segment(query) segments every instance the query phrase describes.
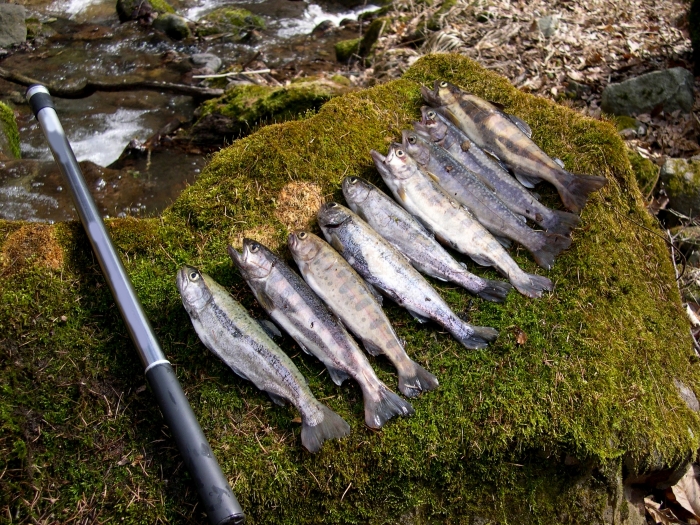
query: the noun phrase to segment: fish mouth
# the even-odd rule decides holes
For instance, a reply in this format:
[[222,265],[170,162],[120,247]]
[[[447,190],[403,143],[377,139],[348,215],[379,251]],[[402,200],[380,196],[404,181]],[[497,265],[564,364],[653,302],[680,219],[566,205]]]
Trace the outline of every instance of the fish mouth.
[[436,80],[434,86],[434,91],[430,90],[427,86],[421,86],[421,94],[423,98],[429,105],[434,106],[440,106],[440,100],[438,94],[438,87],[440,81]]
[[184,285],[187,281],[187,277],[188,267],[184,266],[178,270],[176,277],[176,282],[178,289],[182,291],[184,287]]
[[227,247],[227,251],[230,257],[238,268],[241,269],[245,261],[244,252],[245,254],[245,244],[243,250],[244,253],[239,253],[233,246],[229,245]]
[[386,157],[375,150],[371,150],[370,153],[375,163],[375,164],[382,163],[386,163]]
[[355,211],[352,204],[360,204],[366,200],[371,190],[368,186],[368,183],[359,177],[350,176],[345,178],[342,183],[342,190],[347,202],[352,206],[350,206]]
[[339,213],[342,207],[337,202],[329,202],[324,204],[323,204],[319,211],[317,216],[319,224],[323,228],[338,228],[351,218],[344,213]]

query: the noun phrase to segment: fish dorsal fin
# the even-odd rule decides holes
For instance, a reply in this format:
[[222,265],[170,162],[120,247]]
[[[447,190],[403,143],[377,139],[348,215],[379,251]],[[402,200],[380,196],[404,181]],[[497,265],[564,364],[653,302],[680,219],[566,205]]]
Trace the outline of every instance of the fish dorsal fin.
[[245,380],[250,381],[247,375],[241,371],[241,370],[234,366],[229,363],[227,363],[228,365],[234,373],[240,377]]
[[400,187],[397,189],[397,193],[400,201],[405,202],[406,198],[406,193],[403,187]]
[[496,162],[500,165],[502,165],[501,160],[496,154],[491,151],[487,149],[483,149],[484,153],[486,153],[492,160]]
[[381,355],[384,353],[381,348],[379,348],[376,344],[369,340],[364,339],[362,342],[364,347],[370,355],[375,356]]
[[541,179],[524,175],[523,174],[515,173],[516,178],[521,184],[527,188],[534,188],[536,184],[540,182]]
[[525,223],[527,222],[527,218],[525,216],[515,213],[513,214],[523,222]]
[[469,254],[469,257],[476,263],[481,266],[493,266],[493,262],[489,259],[482,256],[481,255]]
[[408,311],[412,317],[422,324],[427,323],[430,319],[417,313],[411,310],[408,310]]
[[345,380],[349,379],[349,375],[346,372],[339,369],[328,366],[327,365],[327,369],[332,380],[336,385],[340,386]]
[[280,406],[284,406],[287,404],[287,400],[284,398],[278,395],[268,391],[266,392],[272,401],[276,404]]
[[532,130],[528,124],[519,118],[513,115],[506,113],[506,115],[518,128],[521,131],[529,138],[533,137],[532,136]]
[[558,158],[554,158],[553,161],[563,169],[565,168],[564,161]]
[[335,233],[332,233],[331,236],[330,243],[333,248],[339,253],[342,254],[344,251],[344,247],[342,243]]
[[298,346],[302,349],[302,351],[308,355],[313,355],[306,347],[304,344],[297,342]]
[[259,319],[258,322],[261,327],[269,337],[273,339],[276,338],[283,337],[281,332],[274,323],[268,320],[264,319]]
[[275,306],[272,300],[263,292],[256,295],[256,298],[261,305],[268,313],[274,310]]

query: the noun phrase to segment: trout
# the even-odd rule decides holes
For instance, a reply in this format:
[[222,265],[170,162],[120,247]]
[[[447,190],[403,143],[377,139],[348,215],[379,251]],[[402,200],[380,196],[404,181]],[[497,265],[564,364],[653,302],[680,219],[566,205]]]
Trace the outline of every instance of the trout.
[[311,392],[304,377],[291,360],[270,338],[267,334],[239,303],[232,298],[224,288],[207,275],[186,265],[177,273],[177,285],[185,308],[200,339],[206,347],[228,365],[238,376],[250,381],[259,389],[265,391],[276,404],[284,405],[288,402],[295,406],[301,415],[302,423],[301,440],[304,447],[311,453],[317,452],[325,440],[344,437],[350,433],[350,427],[341,417],[317,400]]

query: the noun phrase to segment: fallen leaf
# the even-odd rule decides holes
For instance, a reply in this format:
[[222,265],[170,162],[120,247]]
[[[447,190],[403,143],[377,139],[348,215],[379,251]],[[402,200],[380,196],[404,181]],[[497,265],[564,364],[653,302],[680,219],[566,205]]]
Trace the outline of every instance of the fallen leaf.
[[654,524],[669,525],[680,523],[680,521],[675,516],[670,509],[661,509],[661,504],[654,501],[650,498],[645,498],[644,501],[646,511],[652,519]]
[[525,344],[527,341],[528,337],[526,333],[519,328],[516,327],[515,329],[516,343],[521,346]]
[[698,476],[700,476],[700,465],[692,464],[686,473],[675,485],[671,487],[674,495],[678,504],[682,506],[684,509],[693,514],[695,518],[700,520],[700,485],[698,482]]

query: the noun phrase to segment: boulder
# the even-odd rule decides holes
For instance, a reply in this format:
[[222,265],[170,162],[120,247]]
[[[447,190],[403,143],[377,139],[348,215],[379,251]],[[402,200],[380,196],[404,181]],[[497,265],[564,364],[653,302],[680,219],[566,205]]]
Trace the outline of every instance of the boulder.
[[694,78],[692,72],[680,67],[648,73],[619,83],[610,84],[603,90],[601,103],[601,107],[604,112],[616,115],[634,115],[650,112],[659,107],[668,113],[679,109],[685,112],[690,112],[693,106],[694,98]]
[[[625,491],[626,477],[661,470],[668,479],[700,446],[700,418],[681,397],[676,380],[698,394],[700,372],[664,235],[645,209],[624,146],[614,126],[515,89],[507,80],[461,56],[443,54],[420,58],[400,80],[334,98],[306,119],[268,126],[218,152],[198,178],[167,211],[157,218],[110,220],[107,225],[147,313],[221,465],[251,523],[308,524],[370,523],[383,525],[449,523],[635,524]],[[326,198],[341,199],[340,184],[345,176],[361,176],[380,183],[368,150],[385,151],[420,114],[420,85],[443,78],[504,107],[532,125],[535,140],[549,155],[561,158],[576,172],[606,176],[611,182],[588,201],[572,246],[546,273],[522,250],[512,253],[525,271],[545,274],[557,284],[553,293],[535,301],[513,293],[504,304],[487,303],[443,282],[431,281],[448,303],[475,324],[498,327],[500,338],[486,349],[468,351],[432,324],[420,324],[397,306],[386,302],[386,311],[411,356],[439,377],[440,387],[412,401],[416,415],[391,421],[379,432],[364,426],[361,390],[351,381],[336,387],[321,364],[284,337],[278,341],[308,379],[311,390],[352,425],[351,435],[328,443],[315,456],[301,449],[297,411],[276,405],[252,385],[236,376],[200,343],[173,283],[178,266],[189,263],[209,273],[258,317],[262,311],[228,258],[225,247],[246,235],[264,242],[285,257],[289,210],[295,210],[296,222],[316,230],[313,209],[305,209],[299,186]],[[18,522],[44,516],[96,517],[113,523],[203,522],[202,508],[146,384],[141,366],[79,224],[69,223],[50,226],[0,221],[0,363],[0,412],[3,416],[3,438],[0,442],[0,494],[13,494],[12,516]],[[385,359],[369,357],[380,378],[394,389],[398,378]],[[561,206],[555,191],[543,183],[537,190],[550,206]],[[463,260],[478,274],[497,279],[496,273]]]
[[153,27],[158,30],[161,31],[174,40],[182,40],[191,36],[191,32],[187,20],[180,16],[171,13],[167,13],[158,16],[153,22]]
[[265,29],[265,23],[262,17],[255,15],[249,11],[241,8],[224,7],[215,10],[209,13],[199,20],[196,31],[198,36],[207,36],[217,34],[228,33],[232,34],[235,38],[239,38],[250,31]]
[[359,47],[361,40],[360,38],[338,41],[334,47],[337,61],[343,63],[348,62],[352,57],[357,55]]
[[216,55],[209,53],[199,53],[191,56],[190,59],[195,69],[202,71],[206,71],[208,75],[215,73],[221,68],[222,60]]
[[688,217],[695,217],[700,215],[700,158],[689,159],[681,158],[667,158],[661,168],[659,177],[669,199],[668,207]]
[[26,10],[24,6],[15,4],[2,3],[0,6],[0,47],[7,47],[12,45],[21,43],[26,41],[27,37],[27,26],[25,21],[26,15]]

